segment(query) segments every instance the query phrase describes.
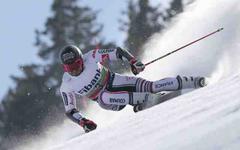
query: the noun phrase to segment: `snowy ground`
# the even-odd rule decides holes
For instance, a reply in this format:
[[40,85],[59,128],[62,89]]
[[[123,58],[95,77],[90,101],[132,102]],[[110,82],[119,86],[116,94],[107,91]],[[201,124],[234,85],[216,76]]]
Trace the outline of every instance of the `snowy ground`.
[[214,85],[189,93],[139,113],[132,115],[125,119],[116,121],[114,125],[99,129],[93,132],[79,136],[59,145],[51,150],[79,150],[77,149],[91,150],[95,149],[102,150],[112,149],[117,150],[129,149],[133,150],[146,149],[153,150],[166,149],[175,150],[177,149],[182,150],[205,149],[209,150],[230,149],[234,149],[238,150],[240,146],[240,97],[239,99],[240,91],[235,89],[240,89],[240,75],[235,75]]
[[118,150],[137,150],[141,149],[156,150],[162,149],[167,150],[195,150],[199,149],[210,150],[229,149],[238,150],[240,146],[240,67],[240,4],[239,0],[198,0],[187,8],[185,12],[178,17],[164,33],[160,35],[156,34],[145,46],[146,52],[143,62],[147,62],[152,59],[167,53],[187,43],[219,28],[224,27],[223,31],[209,38],[187,48],[153,64],[148,66],[141,76],[150,80],[154,80],[169,76],[184,75],[202,75],[210,78],[211,84],[204,88],[188,93],[147,110],[135,114],[130,107],[120,112],[113,112],[102,110],[96,105],[85,115],[98,123],[98,129],[87,134],[83,134],[83,131],[76,125],[68,121],[48,131],[48,136],[40,137],[16,149],[31,150],[31,149],[56,150],[77,150],[81,149],[88,150],[92,149],[103,150],[111,149]]

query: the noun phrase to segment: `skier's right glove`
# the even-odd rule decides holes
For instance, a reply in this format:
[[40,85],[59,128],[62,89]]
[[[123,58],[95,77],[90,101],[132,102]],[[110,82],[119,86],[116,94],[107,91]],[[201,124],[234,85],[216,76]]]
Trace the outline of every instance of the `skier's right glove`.
[[131,69],[134,75],[136,75],[143,71],[145,69],[145,65],[140,61],[135,59],[133,59],[130,61]]
[[81,126],[82,126],[86,134],[87,133],[91,131],[96,129],[97,127],[96,123],[95,123],[92,121],[85,118],[82,118],[79,123],[80,125]]

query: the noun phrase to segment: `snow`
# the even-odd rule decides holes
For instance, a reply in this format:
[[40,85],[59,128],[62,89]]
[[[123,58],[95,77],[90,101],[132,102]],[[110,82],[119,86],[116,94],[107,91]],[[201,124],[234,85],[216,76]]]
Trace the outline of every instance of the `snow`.
[[237,0],[225,1],[227,0],[198,0],[188,7],[184,13],[179,16],[163,34],[156,34],[152,38],[145,46],[147,51],[143,60],[145,62],[167,53],[189,42],[221,27],[225,29],[219,33],[167,57],[153,64],[149,65],[146,69],[140,76],[151,80],[155,80],[168,76],[176,76],[177,74],[192,75],[203,75],[208,77],[210,82],[208,86],[188,93],[141,112],[137,113],[133,113],[132,108],[128,107],[120,112],[114,112],[103,110],[96,105],[93,105],[89,112],[85,115],[98,123],[98,129],[85,135],[81,128],[67,120],[64,124],[48,130],[48,135],[32,141],[28,144],[17,148],[26,150],[31,149],[58,150],[80,150],[78,149],[90,150],[94,149],[101,150],[111,149],[118,150],[136,150],[140,149],[157,150],[161,149],[166,150],[216,150],[238,150],[240,146],[240,76],[240,46],[239,42],[240,36],[240,28],[239,23],[240,13],[240,2]]
[[120,150],[125,149],[148,149],[152,150],[165,149],[190,149],[188,150],[197,149],[239,149],[240,143],[240,101],[239,96],[240,92],[236,89],[240,88],[240,75],[234,75],[229,78],[216,84],[191,92],[167,102],[149,109],[130,116],[123,120],[117,120],[114,125],[101,128],[93,132],[76,137],[52,149],[53,150],[76,150],[80,149],[88,150],[97,149],[101,150],[110,149]]

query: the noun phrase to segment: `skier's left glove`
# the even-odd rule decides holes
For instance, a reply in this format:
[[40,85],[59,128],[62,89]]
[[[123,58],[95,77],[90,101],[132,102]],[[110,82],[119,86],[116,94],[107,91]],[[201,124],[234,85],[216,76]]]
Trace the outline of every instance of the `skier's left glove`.
[[130,62],[131,68],[132,71],[134,75],[136,75],[143,71],[145,69],[145,65],[140,61],[135,59],[134,57]]
[[82,118],[79,123],[80,125],[80,127],[81,125],[86,133],[87,133],[91,131],[96,129],[97,128],[97,124],[92,121],[85,118]]

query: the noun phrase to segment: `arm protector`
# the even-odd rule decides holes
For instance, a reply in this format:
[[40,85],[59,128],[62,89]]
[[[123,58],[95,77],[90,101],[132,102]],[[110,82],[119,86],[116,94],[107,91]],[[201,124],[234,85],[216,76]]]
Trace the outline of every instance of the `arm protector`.
[[66,116],[74,122],[78,124],[80,123],[80,121],[83,117],[80,115],[78,110],[74,108],[75,109],[69,110],[71,111],[66,112]]
[[126,50],[119,47],[115,48],[117,49],[116,54],[117,58],[121,59],[122,61],[123,57],[127,59],[129,62],[134,59],[135,59],[133,55],[129,52]]

